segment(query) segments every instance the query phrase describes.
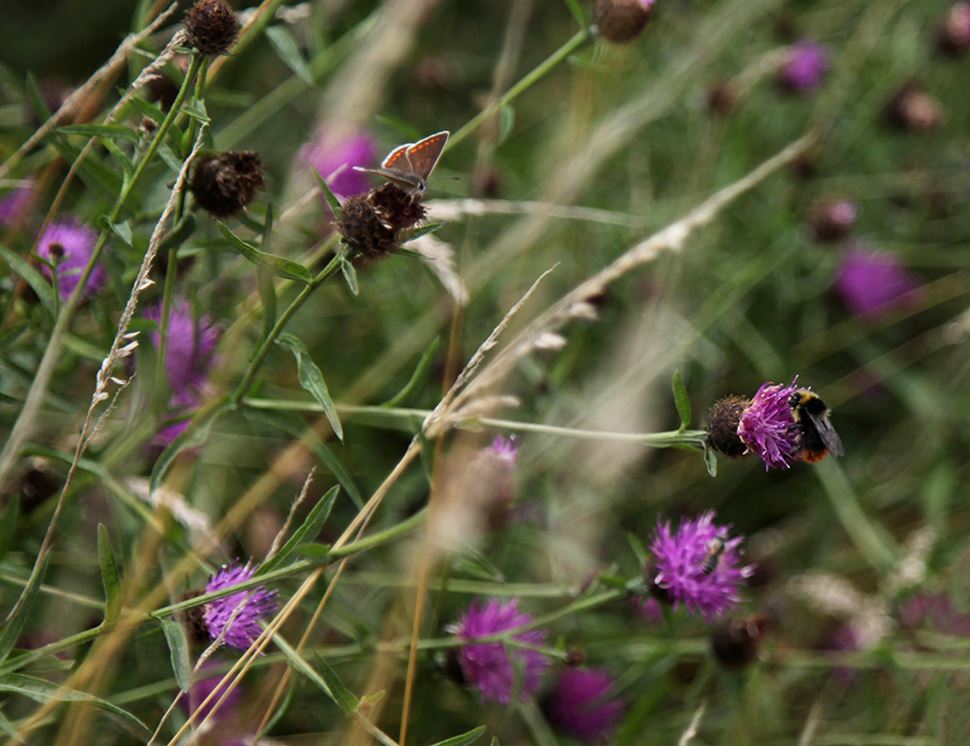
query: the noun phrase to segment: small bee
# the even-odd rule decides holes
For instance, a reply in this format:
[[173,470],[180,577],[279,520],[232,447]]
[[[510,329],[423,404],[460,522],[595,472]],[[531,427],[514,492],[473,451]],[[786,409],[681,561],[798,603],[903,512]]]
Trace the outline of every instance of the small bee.
[[708,551],[701,571],[703,575],[711,575],[715,570],[726,548],[726,542],[718,537],[716,537],[708,543]]
[[844,452],[841,440],[831,423],[829,408],[819,396],[809,389],[799,389],[792,394],[789,400],[793,415],[800,429],[801,449],[800,457],[802,461],[813,463],[823,460],[830,452],[837,457],[843,456]]

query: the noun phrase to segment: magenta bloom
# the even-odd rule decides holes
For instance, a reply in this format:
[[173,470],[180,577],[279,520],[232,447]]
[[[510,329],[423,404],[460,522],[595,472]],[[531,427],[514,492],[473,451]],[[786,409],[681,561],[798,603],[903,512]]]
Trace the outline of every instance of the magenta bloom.
[[856,246],[844,255],[835,280],[835,287],[849,311],[866,319],[872,319],[893,308],[916,301],[918,297],[919,279],[909,272],[895,256]]
[[752,400],[742,412],[737,431],[738,436],[750,452],[756,453],[765,464],[765,468],[789,468],[800,452],[800,433],[791,408],[790,397],[796,390],[797,377],[789,386],[767,382],[762,385]]
[[812,41],[802,40],[791,47],[787,60],[780,71],[780,79],[783,85],[793,91],[800,92],[807,92],[818,87],[822,82],[829,66],[828,53],[824,47]]
[[367,175],[353,170],[354,166],[369,167],[373,165],[377,152],[374,140],[365,133],[361,132],[334,143],[330,142],[324,133],[320,133],[314,141],[301,149],[301,158],[312,166],[326,181],[332,192],[342,197],[348,197],[368,191],[370,187],[370,181]]
[[[197,405],[214,359],[214,351],[219,338],[219,331],[205,315],[196,322],[189,303],[184,300],[175,300],[170,310],[166,349],[165,369],[170,396],[169,406],[175,410],[191,409]],[[156,437],[156,442],[166,446],[187,428],[187,420],[164,428]],[[162,304],[146,311],[145,317],[156,321],[159,329],[152,334],[152,341],[156,349],[160,347]]]
[[644,10],[649,10],[654,4],[656,0],[640,0],[640,3]]
[[[216,639],[225,630],[223,639],[226,645],[241,650],[246,650],[254,642],[261,632],[260,620],[276,612],[276,591],[267,590],[261,585],[222,597],[205,604],[203,615],[204,622],[212,640]],[[234,562],[228,566],[224,566],[209,580],[204,592],[210,593],[234,586],[250,579],[254,573],[254,569],[249,562],[244,565]],[[240,605],[244,606],[227,628],[227,624]]]
[[[93,252],[97,239],[97,234],[90,228],[71,219],[51,223],[43,234],[38,244],[37,252],[40,257],[57,267],[57,277],[60,297],[66,301],[78,285],[81,275]],[[107,281],[107,273],[99,263],[94,265],[82,297],[88,298],[98,293]],[[45,275],[50,279],[51,271],[46,265],[43,269]]]
[[34,187],[33,182],[24,182],[0,198],[0,225],[9,225],[18,221],[29,207],[34,195]]
[[[508,704],[516,690],[523,702],[533,696],[540,688],[542,676],[549,664],[547,657],[536,651],[520,648],[509,648],[501,642],[473,643],[474,639],[493,635],[528,624],[533,620],[530,615],[519,611],[517,599],[507,601],[491,600],[481,604],[474,602],[456,624],[448,630],[460,638],[470,641],[459,649],[458,659],[465,682],[480,691],[483,699]],[[541,630],[528,630],[515,635],[515,640],[538,646],[546,644],[546,633]]]
[[962,637],[970,637],[970,613],[960,611],[954,608],[949,597],[943,593],[918,593],[909,599],[903,606],[899,614],[901,624],[907,628],[914,629],[926,626],[938,633]]
[[[741,583],[754,573],[754,565],[741,566],[741,537],[729,538],[729,527],[714,524],[714,511],[707,511],[695,520],[682,521],[675,532],[669,522],[658,524],[650,549],[655,558],[652,568],[654,584],[663,591],[676,609],[681,603],[692,613],[700,614],[708,619],[720,616],[738,603]],[[704,573],[713,548],[722,542],[724,546],[712,572]]]
[[659,601],[651,596],[640,596],[632,599],[633,608],[642,620],[650,624],[660,624],[664,619],[662,610]]
[[516,463],[518,456],[518,446],[514,437],[510,437],[496,436],[487,451],[512,465]]
[[624,709],[624,703],[609,696],[615,684],[614,679],[608,672],[598,669],[587,669],[567,668],[558,679],[543,708],[551,724],[565,734],[587,743],[606,742],[611,738]]
[[[203,664],[199,673],[205,677],[191,683],[188,697],[181,700],[182,709],[189,714],[199,711],[195,723],[200,723],[209,713],[225,692],[225,686],[219,686],[224,674],[212,673],[206,676],[206,672],[218,667],[211,659]],[[213,721],[223,721],[231,719],[234,711],[241,705],[243,697],[243,689],[237,685],[228,695],[225,701],[213,717]],[[218,689],[217,693],[207,704],[203,705],[207,698]]]

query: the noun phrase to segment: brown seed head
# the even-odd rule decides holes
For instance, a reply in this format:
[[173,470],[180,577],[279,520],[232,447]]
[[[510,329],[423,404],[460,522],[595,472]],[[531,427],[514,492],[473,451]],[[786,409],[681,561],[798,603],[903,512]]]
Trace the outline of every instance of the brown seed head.
[[420,200],[414,197],[392,183],[387,183],[375,189],[370,194],[370,200],[374,207],[393,230],[398,231],[410,229],[426,217],[426,210]]
[[739,458],[745,455],[747,448],[738,436],[737,431],[742,412],[750,402],[746,397],[731,395],[714,403],[708,414],[708,441],[713,448],[719,452],[733,458]]
[[226,218],[238,213],[251,203],[257,194],[265,186],[262,161],[256,153],[249,151],[228,151],[218,154],[211,154],[200,157],[194,166],[190,189],[198,204],[212,215],[219,218]]
[[[177,613],[176,618],[181,623],[190,643],[202,646],[207,645],[210,641],[209,631],[204,621],[204,604],[199,604],[183,610]],[[186,601],[201,595],[202,591],[194,590],[184,593],[178,601]]]
[[196,49],[202,54],[214,56],[226,54],[236,41],[240,28],[237,17],[229,5],[223,0],[200,0],[186,13],[184,24],[187,45]]
[[365,194],[352,197],[343,204],[338,225],[338,229],[351,250],[365,259],[375,260],[391,253],[399,247],[397,233],[386,221],[372,201],[373,191]]
[[642,0],[597,0],[595,11],[595,18],[599,35],[608,41],[619,44],[630,42],[641,33],[650,16],[649,5]]
[[763,615],[754,615],[748,617],[728,620],[720,623],[711,630],[710,637],[711,652],[719,664],[724,668],[730,670],[742,669],[756,660],[762,639],[767,627],[767,618]]

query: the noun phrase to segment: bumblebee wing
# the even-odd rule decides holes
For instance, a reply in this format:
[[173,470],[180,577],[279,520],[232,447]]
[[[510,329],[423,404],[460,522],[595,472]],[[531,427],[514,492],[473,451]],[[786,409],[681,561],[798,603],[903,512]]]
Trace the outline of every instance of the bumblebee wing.
[[841,439],[831,423],[827,415],[817,416],[805,411],[805,413],[810,419],[817,431],[820,438],[828,450],[836,457],[841,457],[845,454]]

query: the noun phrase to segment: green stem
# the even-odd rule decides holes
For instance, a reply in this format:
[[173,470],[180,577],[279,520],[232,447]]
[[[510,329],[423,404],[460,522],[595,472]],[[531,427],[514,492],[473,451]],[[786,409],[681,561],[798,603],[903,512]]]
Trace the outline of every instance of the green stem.
[[551,55],[523,77],[499,98],[480,112],[450,137],[446,147],[450,148],[463,140],[488,119],[540,80],[560,63],[594,38],[591,29],[582,29],[571,38]]
[[[77,285],[60,312],[34,379],[4,447],[0,454],[0,485],[4,484],[19,455],[20,450],[33,424],[48,387],[67,331],[80,302],[88,280],[98,260],[110,234],[111,228],[107,226],[102,229],[91,255],[80,276]],[[109,224],[115,223],[130,195],[149,165],[175,119],[199,68],[199,57],[192,55],[188,70],[173,104],[154,136],[128,183],[116,200],[107,218]]]

